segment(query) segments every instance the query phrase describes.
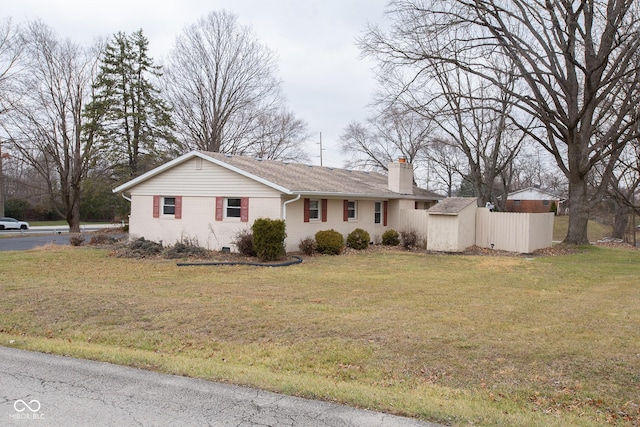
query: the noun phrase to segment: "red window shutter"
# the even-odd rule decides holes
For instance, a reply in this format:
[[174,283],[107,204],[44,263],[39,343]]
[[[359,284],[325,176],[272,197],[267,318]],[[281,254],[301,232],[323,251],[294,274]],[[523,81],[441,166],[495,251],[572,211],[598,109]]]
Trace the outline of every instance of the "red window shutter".
[[176,196],[175,199],[175,209],[174,218],[177,219],[181,219],[182,217],[182,196]]
[[304,200],[304,222],[310,222],[310,199],[306,198]]
[[224,206],[224,198],[222,197],[216,197],[216,204],[215,217],[216,221],[221,221],[223,220]]
[[153,217],[155,218],[159,218],[160,214],[160,196],[153,196]]
[[343,221],[348,221],[348,200],[343,200]]
[[249,198],[245,197],[241,199],[241,208],[240,212],[241,218],[241,222],[248,222],[249,216]]
[[327,199],[322,199],[321,203],[322,209],[322,214],[321,212],[322,218],[322,222],[327,222],[328,201]]
[[383,225],[386,226],[387,226],[388,220],[388,201],[384,201],[383,204]]

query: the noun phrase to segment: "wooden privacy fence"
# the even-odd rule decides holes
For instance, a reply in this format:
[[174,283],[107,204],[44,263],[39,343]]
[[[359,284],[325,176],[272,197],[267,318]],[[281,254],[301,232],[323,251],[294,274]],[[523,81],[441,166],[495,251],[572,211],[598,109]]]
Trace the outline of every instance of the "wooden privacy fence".
[[[472,207],[476,210],[474,215],[452,215],[449,222],[454,221],[450,230],[441,230],[437,223],[432,224],[437,230],[428,233],[431,214],[427,211],[415,210],[400,210],[397,227],[399,231],[412,230],[416,232],[420,239],[427,239],[427,248],[449,248],[445,251],[464,251],[465,242],[474,241],[476,246],[519,253],[531,253],[538,249],[552,246],[554,213],[528,213],[492,212],[488,209]],[[463,239],[459,232],[469,237],[467,233],[475,233],[475,239]],[[435,238],[442,241],[433,241]]]
[[413,210],[403,209],[399,211],[398,226],[398,231],[415,231],[419,239],[423,240],[427,238],[427,233],[429,216],[427,211],[423,210]]
[[484,208],[478,208],[476,212],[476,245],[481,247],[520,253],[531,253],[535,250],[552,246],[552,241],[554,213],[520,213],[492,212]]

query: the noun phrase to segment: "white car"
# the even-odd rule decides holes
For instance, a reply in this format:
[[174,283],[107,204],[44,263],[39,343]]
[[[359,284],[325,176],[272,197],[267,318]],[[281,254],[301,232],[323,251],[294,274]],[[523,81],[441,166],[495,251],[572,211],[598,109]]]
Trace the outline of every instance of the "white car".
[[0,220],[0,230],[7,230],[12,229],[21,230],[25,230],[29,229],[29,224],[23,221],[19,221],[16,219],[8,217],[2,217]]

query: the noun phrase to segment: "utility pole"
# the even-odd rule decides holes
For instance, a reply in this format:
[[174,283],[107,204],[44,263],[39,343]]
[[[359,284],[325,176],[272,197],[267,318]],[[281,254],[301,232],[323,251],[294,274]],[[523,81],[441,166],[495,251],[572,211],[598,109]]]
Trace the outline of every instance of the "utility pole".
[[319,135],[320,156],[320,166],[323,166],[323,155],[322,138],[322,132],[320,132]]

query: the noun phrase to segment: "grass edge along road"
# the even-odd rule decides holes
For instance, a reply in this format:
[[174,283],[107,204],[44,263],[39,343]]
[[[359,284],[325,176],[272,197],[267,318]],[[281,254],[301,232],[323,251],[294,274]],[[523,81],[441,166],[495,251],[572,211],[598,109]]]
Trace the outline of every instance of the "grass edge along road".
[[248,385],[299,396],[323,399],[454,425],[631,425],[639,420],[640,348],[640,253],[632,250],[590,247],[577,254],[539,257],[445,255],[386,252],[306,259],[301,265],[278,269],[247,267],[178,267],[171,261],[121,259],[99,249],[61,247],[21,252],[6,252],[0,260],[2,307],[0,311],[0,344],[97,360],[177,374]]

